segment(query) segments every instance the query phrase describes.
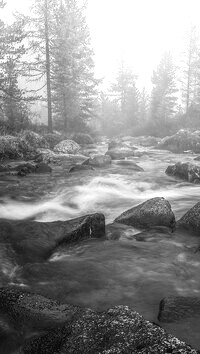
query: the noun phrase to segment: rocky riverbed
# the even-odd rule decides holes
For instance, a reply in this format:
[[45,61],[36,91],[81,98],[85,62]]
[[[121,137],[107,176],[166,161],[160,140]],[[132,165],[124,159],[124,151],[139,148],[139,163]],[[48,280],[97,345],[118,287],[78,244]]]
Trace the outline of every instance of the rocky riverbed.
[[[9,170],[1,172],[0,190],[1,196],[0,211],[1,219],[1,285],[7,289],[0,295],[2,318],[2,351],[12,352],[21,345],[21,353],[51,353],[50,347],[54,348],[52,353],[144,353],[176,352],[185,353],[197,353],[187,345],[174,338],[176,337],[197,349],[200,348],[199,333],[200,316],[199,311],[200,286],[199,277],[200,263],[199,244],[199,200],[200,186],[176,176],[169,176],[165,172],[169,165],[174,165],[178,162],[198,165],[197,154],[190,152],[178,154],[167,151],[142,146],[132,137],[108,145],[107,141],[85,146],[73,153],[41,151],[39,160],[30,164],[47,163],[51,170],[38,173],[34,170],[19,174],[15,167],[20,161],[5,161],[3,165],[9,165]],[[18,296],[26,297],[27,290],[32,304],[39,301],[34,294],[42,296],[42,305],[50,299],[59,303],[43,307],[50,310],[50,317],[55,315],[55,306],[73,306],[69,309],[77,315],[66,324],[65,320],[61,323],[53,322],[57,330],[51,336],[52,326],[44,324],[42,329],[37,327],[39,321],[32,327],[24,325],[22,331],[17,328],[24,320],[19,315]],[[120,325],[127,322],[128,326],[120,338]],[[5,297],[11,293],[15,294],[5,308]],[[170,332],[171,337],[167,337],[164,331],[152,323],[155,323]],[[17,315],[10,310],[12,306],[18,309]],[[133,332],[138,333],[134,337],[129,333],[131,327]],[[96,323],[97,327],[91,329],[91,323]],[[172,321],[173,312],[179,313]],[[119,341],[115,341],[113,336],[119,336]],[[97,341],[92,344],[91,339],[95,337]],[[82,340],[84,334],[89,342]],[[105,338],[106,330],[110,334]],[[102,313],[97,315],[96,310]],[[196,204],[195,209],[190,209]],[[32,319],[26,320],[31,323]]]

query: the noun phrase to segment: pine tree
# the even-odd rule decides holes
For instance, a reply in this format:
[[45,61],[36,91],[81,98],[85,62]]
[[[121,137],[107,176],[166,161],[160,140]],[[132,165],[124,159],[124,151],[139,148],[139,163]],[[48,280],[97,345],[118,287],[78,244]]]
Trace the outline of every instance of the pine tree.
[[0,90],[1,112],[1,116],[2,120],[7,121],[9,129],[12,131],[15,130],[19,130],[23,128],[28,124],[29,114],[29,110],[26,97],[25,99],[23,90],[20,89],[18,83],[19,74],[21,69],[21,64],[20,60],[24,54],[24,49],[23,40],[25,39],[25,35],[23,31],[23,25],[19,22],[15,22],[9,26],[4,25],[1,21],[0,46],[0,65],[1,69],[0,76]]
[[112,92],[118,95],[118,99],[120,104],[121,118],[122,123],[123,121],[124,128],[128,129],[131,128],[138,123],[139,113],[139,91],[136,86],[136,82],[137,76],[133,74],[131,70],[129,70],[122,61],[116,78],[116,82],[112,86]]
[[196,96],[196,86],[198,78],[198,63],[198,38],[196,26],[192,25],[187,31],[185,38],[185,47],[183,55],[182,76],[182,92],[183,100],[185,107],[185,112],[187,118],[189,115],[189,109]]
[[175,79],[175,68],[173,64],[171,53],[165,52],[156,71],[153,72],[152,82],[154,86],[153,87],[151,99],[151,118],[156,128],[157,126],[161,133],[162,131],[167,125],[170,118],[175,114],[176,109],[176,103],[178,98],[177,95],[177,89]]
[[96,89],[98,82],[94,77],[94,72],[93,52],[90,46],[90,37],[85,18],[83,15],[84,8],[78,6],[77,0],[63,0],[58,7],[54,29],[55,37],[52,43],[52,72],[53,94],[54,111],[58,122],[65,130],[81,128],[94,116],[95,102],[97,94]]

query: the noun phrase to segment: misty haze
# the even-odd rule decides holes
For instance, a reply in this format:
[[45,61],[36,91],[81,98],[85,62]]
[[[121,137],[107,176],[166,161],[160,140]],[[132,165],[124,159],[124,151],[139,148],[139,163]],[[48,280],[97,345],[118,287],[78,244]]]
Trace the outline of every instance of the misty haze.
[[0,354],[131,354],[200,353],[200,111],[200,4],[195,0],[0,0],[0,310]]

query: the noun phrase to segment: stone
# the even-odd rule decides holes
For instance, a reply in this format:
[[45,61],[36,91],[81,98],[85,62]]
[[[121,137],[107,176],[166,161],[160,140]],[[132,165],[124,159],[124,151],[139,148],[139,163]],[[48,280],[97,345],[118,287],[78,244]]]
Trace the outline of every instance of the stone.
[[105,233],[105,218],[103,214],[97,213],[66,221],[45,222],[41,222],[26,220],[20,221],[0,219],[0,244],[9,244],[10,246],[16,254],[16,259],[17,263],[22,264],[29,262],[40,262],[49,258],[59,246],[79,241],[86,238],[97,238],[104,237]]
[[45,139],[49,145],[50,149],[54,149],[54,147],[58,144],[63,140],[64,140],[64,139],[61,134],[57,133],[48,133],[43,135]]
[[196,183],[196,184],[200,183],[200,168],[199,166],[188,163],[183,163],[179,162],[174,165],[172,165],[168,166],[165,172],[168,175],[177,177],[188,181],[192,183]]
[[158,149],[165,149],[175,153],[182,153],[189,150],[195,153],[199,153],[200,151],[200,131],[190,132],[192,131],[182,129],[172,136],[166,137],[159,142],[157,146]]
[[169,202],[163,198],[157,197],[146,201],[145,202],[130,209],[121,214],[120,216],[115,219],[115,222],[121,223],[135,227],[141,229],[146,229],[150,228],[154,226],[166,226],[173,230],[174,230],[175,226],[175,217]]
[[38,338],[31,340],[22,347],[21,354],[60,354],[64,353],[73,354],[93,354],[98,353],[107,354],[111,353],[115,354],[148,353],[186,353],[197,354],[198,352],[185,343],[179,340],[175,337],[169,334],[162,328],[146,320],[139,314],[131,309],[127,306],[116,306],[105,311],[97,313],[89,309],[85,309],[81,312],[75,312],[71,319],[64,326],[57,329],[49,330],[47,334],[42,335]]
[[61,153],[76,154],[80,149],[80,147],[75,141],[67,139],[67,140],[62,141],[54,147],[54,151],[57,153]]
[[63,325],[71,319],[77,309],[75,306],[69,305],[61,305],[57,302],[44,297],[37,294],[32,293],[26,289],[21,288],[18,286],[7,286],[9,287],[0,288],[0,314],[6,315],[15,328],[22,330],[24,326],[26,330],[42,330],[47,329],[56,328]]
[[183,230],[188,231],[197,235],[200,236],[200,202],[198,202],[181,217],[177,222],[177,226],[178,228]]
[[158,321],[168,323],[177,322],[181,320],[185,320],[187,318],[195,317],[199,317],[200,319],[200,298],[196,297],[173,296],[172,296],[170,296],[161,300],[159,308]]
[[111,163],[111,157],[107,155],[100,155],[96,154],[98,155],[94,155],[88,159],[83,162],[83,165],[89,165],[95,167],[105,167],[110,165]]
[[94,140],[93,139],[89,134],[83,133],[76,133],[72,135],[72,140],[73,140],[77,143],[81,145],[90,144],[94,144]]

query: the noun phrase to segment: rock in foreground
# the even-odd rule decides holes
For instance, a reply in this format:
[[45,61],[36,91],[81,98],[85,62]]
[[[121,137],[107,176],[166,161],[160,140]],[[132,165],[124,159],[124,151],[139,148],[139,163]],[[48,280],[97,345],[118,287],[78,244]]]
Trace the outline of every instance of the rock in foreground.
[[200,202],[198,202],[181,217],[182,218],[177,221],[177,227],[184,230],[189,231],[200,236]]
[[160,305],[158,319],[161,322],[169,323],[174,322],[188,318],[198,316],[200,319],[200,298],[196,297],[171,296],[168,297],[161,300]]
[[163,198],[157,197],[158,198],[153,198],[145,202],[126,211],[116,218],[115,222],[121,223],[133,226],[140,229],[146,228],[150,228],[154,226],[167,226],[173,230],[175,226],[175,217],[169,202]]
[[102,313],[96,313],[88,309],[84,310],[80,316],[76,316],[65,326],[56,330],[50,331],[45,335],[28,343],[24,347],[21,352],[23,354],[59,354],[63,353],[74,354],[111,354],[152,353],[191,353],[195,354],[198,352],[189,346],[171,335],[166,333],[165,330],[147,321],[136,312],[125,306],[119,306],[110,309]]
[[193,183],[200,183],[200,168],[199,166],[188,163],[183,163],[179,162],[174,165],[172,165],[168,166],[165,172],[167,174],[171,176],[174,176]]
[[[55,301],[50,300],[17,287],[9,287],[0,289],[0,312],[7,316],[10,324],[21,333],[21,343],[20,354],[80,354],[125,354],[138,353],[143,354],[152,353],[185,353],[197,354],[197,351],[175,337],[165,332],[165,330],[146,320],[136,312],[126,306],[117,306],[104,312],[98,313],[88,309],[82,309],[72,305],[61,305]],[[30,337],[34,330],[37,330],[37,338],[24,341],[26,336]]]
[[0,220],[0,243],[9,244],[16,253],[17,262],[21,264],[28,262],[39,262],[49,258],[54,251],[60,246],[73,242],[79,241],[86,238],[98,238],[105,235],[105,219],[103,214],[93,214],[66,221],[44,222],[40,222],[25,220],[21,221],[5,220]]

